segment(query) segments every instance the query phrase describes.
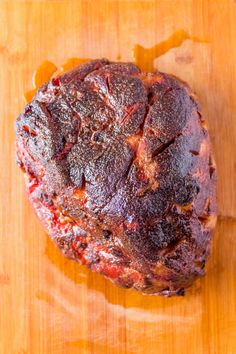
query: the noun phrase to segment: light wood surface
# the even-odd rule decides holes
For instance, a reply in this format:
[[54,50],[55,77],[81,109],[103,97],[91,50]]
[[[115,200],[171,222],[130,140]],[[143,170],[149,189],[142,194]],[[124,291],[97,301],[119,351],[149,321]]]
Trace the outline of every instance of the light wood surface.
[[[205,354],[211,353],[228,354],[236,353],[236,193],[235,189],[236,165],[236,4],[233,0],[125,1],[6,1],[0,0],[0,159],[1,227],[0,250],[0,354],[84,353]],[[43,61],[48,60],[59,66],[71,57],[88,58],[108,57],[113,60],[133,60],[133,50],[136,44],[149,48],[163,41],[179,30],[187,31],[190,36],[203,38],[206,42],[198,42],[187,39],[178,47],[169,50],[154,62],[160,70],[175,74],[188,82],[198,94],[203,111],[207,119],[218,169],[218,207],[220,215],[215,234],[213,252],[209,263],[207,276],[198,281],[183,298],[164,298],[143,296],[133,291],[119,289],[103,278],[70,261],[64,259],[54,247],[37,220],[26,198],[22,174],[15,162],[13,122],[24,106],[23,93],[32,88],[32,73]]]

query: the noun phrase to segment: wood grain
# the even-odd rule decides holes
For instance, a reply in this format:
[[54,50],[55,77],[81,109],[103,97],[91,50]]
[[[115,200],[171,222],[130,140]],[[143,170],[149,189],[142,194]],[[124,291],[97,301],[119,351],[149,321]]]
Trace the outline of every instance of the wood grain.
[[[190,353],[203,354],[210,353],[229,354],[236,353],[236,193],[235,189],[236,163],[236,5],[234,0],[124,1],[20,1],[0,1],[0,150],[1,177],[0,182],[1,203],[0,208],[1,237],[0,242],[0,354],[19,353],[109,353],[180,354]],[[155,65],[161,70],[178,75],[189,83],[198,94],[203,111],[207,119],[218,168],[218,189],[219,219],[214,239],[213,254],[209,263],[207,276],[198,281],[185,297],[168,299],[144,296],[117,288],[101,277],[62,257],[47,237],[31,209],[25,195],[23,177],[16,165],[14,157],[14,120],[23,108],[23,93],[32,88],[32,73],[43,61],[48,60],[59,66],[71,57],[90,58],[108,57],[113,60],[133,60],[132,51],[136,44],[149,48],[164,40],[179,30],[187,31],[190,36],[207,39],[208,43],[197,43],[187,39],[178,47],[170,50],[155,61]]]

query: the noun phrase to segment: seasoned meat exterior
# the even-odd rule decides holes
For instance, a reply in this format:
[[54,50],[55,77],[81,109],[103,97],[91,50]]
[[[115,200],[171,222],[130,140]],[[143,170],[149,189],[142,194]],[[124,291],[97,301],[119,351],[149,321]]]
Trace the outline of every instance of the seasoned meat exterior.
[[216,220],[215,181],[215,168],[209,145],[209,136],[194,95],[186,84],[173,76],[159,72],[151,73],[141,72],[136,65],[129,63],[114,63],[103,59],[91,61],[52,79],[41,87],[31,102],[26,107],[16,122],[18,164],[24,171],[29,198],[39,218],[54,242],[65,256],[86,265],[91,269],[104,275],[120,287],[133,288],[143,293],[163,295],[183,295],[186,287],[192,284],[193,280],[204,274],[205,263],[209,253],[212,230]]

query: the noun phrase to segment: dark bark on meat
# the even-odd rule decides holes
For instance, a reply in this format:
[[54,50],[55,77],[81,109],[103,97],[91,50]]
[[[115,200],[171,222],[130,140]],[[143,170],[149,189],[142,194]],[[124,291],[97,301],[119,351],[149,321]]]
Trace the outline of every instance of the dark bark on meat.
[[127,288],[131,287],[144,293],[166,295],[183,295],[186,287],[192,284],[194,279],[204,274],[204,268],[209,252],[211,236],[215,221],[216,208],[215,193],[215,165],[210,151],[208,134],[200,119],[199,107],[188,86],[173,76],[162,73],[141,73],[138,67],[132,64],[112,63],[105,59],[84,64],[44,84],[16,121],[17,147],[18,164],[26,174],[26,185],[30,200],[38,216],[53,240],[65,256],[85,264],[93,270],[102,273],[118,285]]

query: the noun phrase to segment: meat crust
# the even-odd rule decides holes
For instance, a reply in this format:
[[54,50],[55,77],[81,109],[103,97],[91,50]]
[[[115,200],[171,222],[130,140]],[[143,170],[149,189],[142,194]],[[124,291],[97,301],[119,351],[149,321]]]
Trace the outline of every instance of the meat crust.
[[183,295],[185,288],[192,284],[194,279],[204,274],[205,263],[209,254],[211,236],[216,218],[215,184],[216,180],[215,167],[209,145],[209,136],[196,99],[187,84],[173,76],[161,72],[143,73],[136,65],[129,63],[115,63],[102,59],[83,64],[43,85],[16,121],[16,140],[18,165],[24,170],[29,198],[38,216],[52,239],[65,256],[86,265],[94,271],[101,273],[118,285],[127,288],[133,288],[143,293],[163,295]]

